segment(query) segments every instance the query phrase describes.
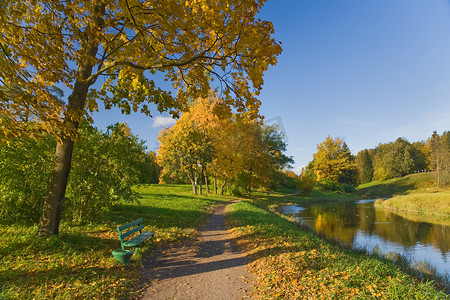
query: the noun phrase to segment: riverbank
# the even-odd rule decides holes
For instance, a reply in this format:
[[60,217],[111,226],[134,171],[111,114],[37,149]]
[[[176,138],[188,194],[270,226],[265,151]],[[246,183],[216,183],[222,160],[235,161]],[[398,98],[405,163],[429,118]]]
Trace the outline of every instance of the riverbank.
[[[230,224],[235,234],[237,243],[245,249],[252,261],[251,270],[256,276],[256,296],[263,298],[295,299],[299,298],[318,299],[322,298],[329,299],[335,298],[342,299],[355,298],[364,299],[368,298],[377,299],[445,299],[447,296],[429,281],[421,281],[401,270],[399,266],[390,261],[362,253],[346,250],[334,244],[321,239],[313,234],[299,229],[297,225],[275,212],[276,203],[288,204],[311,200],[292,195],[287,197],[277,194],[271,196],[259,195],[250,200],[234,204],[228,212]],[[351,198],[342,194],[340,198]]]
[[450,190],[445,191],[423,193],[413,193],[406,195],[401,195],[385,200],[377,200],[374,207],[392,210],[397,213],[401,213],[408,218],[409,213],[416,218],[421,215],[426,216],[428,215],[440,218],[444,221],[448,219],[446,226],[450,224]]
[[[143,257],[155,248],[195,237],[199,228],[206,220],[211,213],[213,207],[229,198],[215,195],[193,196],[189,185],[153,185],[139,187],[135,189],[142,197],[138,203],[120,205],[112,214],[99,223],[78,225],[66,223],[61,224],[61,235],[48,238],[35,238],[37,230],[35,226],[16,224],[0,225],[2,236],[2,245],[0,249],[0,299],[130,299],[140,275],[137,271]],[[111,251],[120,247],[116,226],[127,223],[141,217],[147,226],[145,230],[156,231],[154,244],[146,243],[145,247],[140,248],[138,255],[133,255],[131,265],[125,266],[118,264],[112,256]]]

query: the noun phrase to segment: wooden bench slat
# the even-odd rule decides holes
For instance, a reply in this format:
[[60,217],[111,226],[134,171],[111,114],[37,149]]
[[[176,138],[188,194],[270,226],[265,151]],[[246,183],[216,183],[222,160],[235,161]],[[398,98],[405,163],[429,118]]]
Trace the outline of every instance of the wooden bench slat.
[[143,219],[141,218],[139,219],[124,225],[119,226],[118,229],[120,233],[125,229],[132,227],[143,222]]
[[[119,233],[119,239],[121,243],[122,249],[125,249],[125,247],[135,247],[135,253],[137,253],[139,246],[148,239],[152,239],[155,233],[151,231],[145,232],[141,231],[146,227],[143,223],[143,219],[141,218],[124,225],[118,226],[117,229]],[[125,238],[129,238],[128,241],[125,241]]]
[[126,247],[134,247],[138,246],[143,242],[152,237],[155,233],[156,232],[142,232],[141,234],[131,239],[123,244]]
[[120,234],[120,238],[124,239],[125,238],[131,235],[137,233],[135,232],[141,231],[145,227],[144,225],[140,225],[140,226],[134,228],[124,233],[122,233]]

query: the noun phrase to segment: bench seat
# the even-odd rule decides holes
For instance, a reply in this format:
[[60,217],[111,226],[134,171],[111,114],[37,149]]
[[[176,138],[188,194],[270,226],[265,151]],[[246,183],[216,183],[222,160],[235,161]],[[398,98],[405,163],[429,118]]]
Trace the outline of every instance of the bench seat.
[[143,232],[140,234],[123,243],[123,246],[126,247],[136,247],[140,245],[140,244],[144,242],[149,238],[154,237],[152,236],[156,233],[151,231],[150,231],[148,232]]
[[152,240],[154,236],[155,232],[151,231],[143,231],[144,227],[142,218],[134,221],[127,224],[123,225],[117,227],[119,234],[119,239],[121,243],[121,247],[125,250],[125,247],[135,247],[135,253],[137,253],[139,246],[147,240],[149,239]]

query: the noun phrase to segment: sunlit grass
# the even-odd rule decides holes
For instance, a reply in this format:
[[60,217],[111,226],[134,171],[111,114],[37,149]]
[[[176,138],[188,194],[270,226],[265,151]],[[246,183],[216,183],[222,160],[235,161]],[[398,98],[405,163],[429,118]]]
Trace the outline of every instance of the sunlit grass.
[[[108,220],[97,224],[86,224],[78,226],[67,223],[61,224],[61,235],[48,238],[36,238],[37,227],[0,225],[2,233],[2,245],[0,249],[0,299],[128,299],[133,288],[139,277],[136,271],[142,257],[156,246],[193,237],[197,234],[197,228],[202,225],[210,213],[211,207],[227,198],[213,195],[203,196],[192,196],[190,186],[165,186],[155,185],[135,187],[142,196],[141,204],[125,204],[118,207],[112,215],[108,216]],[[131,266],[123,266],[117,263],[111,255],[111,251],[120,247],[116,226],[129,222],[140,217],[143,218],[148,230],[156,231],[154,246],[148,243],[140,249],[138,255],[133,255]]]
[[375,203],[375,207],[380,208],[389,209],[409,219],[424,221],[430,216],[441,218],[441,223],[450,224],[450,190],[431,193],[413,193],[406,195],[400,195],[384,201],[378,201]]
[[373,181],[369,183],[363,184],[358,187],[357,194],[363,198],[368,199],[390,197],[406,194],[413,192],[424,192],[430,189],[433,189],[435,185],[435,173],[419,173],[409,175],[399,178],[393,178],[388,180],[382,181]]

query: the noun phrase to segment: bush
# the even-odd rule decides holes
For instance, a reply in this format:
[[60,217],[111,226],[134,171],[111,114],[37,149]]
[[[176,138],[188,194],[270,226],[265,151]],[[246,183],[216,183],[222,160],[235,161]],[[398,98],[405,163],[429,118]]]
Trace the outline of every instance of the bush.
[[298,188],[303,196],[309,196],[314,189],[316,185],[317,181],[313,172],[303,172],[301,176],[299,177],[298,182]]
[[[80,126],[80,137],[75,144],[70,175],[68,183],[63,211],[64,218],[79,222],[84,221],[100,220],[116,204],[121,200],[132,201],[137,199],[137,194],[130,188],[140,181],[142,165],[147,161],[144,143],[133,135],[125,124],[118,124],[110,126],[106,134],[84,122]],[[46,197],[54,160],[55,138],[51,136],[47,136],[38,141],[25,139],[16,140],[7,145],[0,146],[0,219],[0,223],[24,222],[29,224],[37,223],[42,213],[42,206]]]
[[317,187],[319,190],[326,191],[339,191],[340,189],[340,184],[336,181],[331,180],[331,179],[326,178],[324,179],[323,179],[318,182],[317,183]]
[[340,185],[340,191],[346,193],[352,193],[356,191],[356,187],[355,186],[350,184],[345,183]]
[[10,223],[20,221],[27,224],[33,224],[38,221],[42,211],[42,206],[44,202],[53,164],[54,152],[56,143],[54,139],[49,136],[40,140],[17,140],[13,141],[8,145],[1,145],[0,151],[0,223]]

